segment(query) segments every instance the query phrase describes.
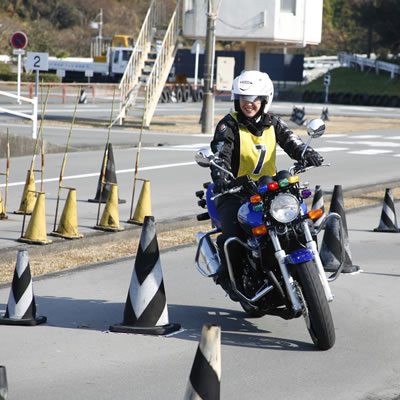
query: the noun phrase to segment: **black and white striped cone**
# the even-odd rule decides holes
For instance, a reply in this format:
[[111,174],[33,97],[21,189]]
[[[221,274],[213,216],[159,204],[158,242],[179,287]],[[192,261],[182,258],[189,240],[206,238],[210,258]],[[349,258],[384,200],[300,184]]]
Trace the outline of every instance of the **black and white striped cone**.
[[[330,272],[335,272],[339,267],[342,256],[342,249],[340,239],[340,225],[338,219],[332,219],[327,222],[323,239],[321,244],[320,257],[325,271]],[[348,235],[346,218],[344,208],[342,189],[341,185],[335,185],[333,193],[329,213],[334,212],[340,215],[342,221],[344,233],[344,248],[345,258],[342,273],[350,273],[358,271],[359,267],[352,264],[350,247]]]
[[328,111],[328,107],[322,109],[321,118],[324,121],[329,121]]
[[195,357],[190,374],[184,397],[185,400],[220,400],[221,362],[220,326],[207,324],[203,326],[201,338]]
[[391,189],[387,187],[385,194],[381,216],[381,219],[378,227],[373,230],[376,232],[392,232],[396,233],[400,232],[397,224],[395,208]]
[[79,104],[86,104],[87,102],[86,94],[84,89],[81,89],[80,94],[79,100]]
[[31,326],[40,324],[46,322],[47,318],[43,316],[36,316],[36,306],[33,289],[31,274],[29,264],[28,250],[18,250],[16,268],[14,274],[6,312],[3,318],[0,318],[0,324],[9,325],[26,325]]
[[314,220],[314,227],[318,230],[320,226],[326,215],[325,212],[324,202],[323,197],[323,193],[319,185],[316,185],[315,190],[312,206],[312,210],[321,209],[323,212],[322,216]]
[[6,367],[4,366],[0,366],[0,400],[7,400],[8,398],[8,386],[6,372]]
[[110,326],[110,331],[114,332],[165,335],[171,333],[180,329],[180,324],[169,324],[167,304],[160,260],[154,220],[154,216],[146,216],[144,220],[139,246],[136,258],[130,286],[124,311],[124,319],[122,324]]

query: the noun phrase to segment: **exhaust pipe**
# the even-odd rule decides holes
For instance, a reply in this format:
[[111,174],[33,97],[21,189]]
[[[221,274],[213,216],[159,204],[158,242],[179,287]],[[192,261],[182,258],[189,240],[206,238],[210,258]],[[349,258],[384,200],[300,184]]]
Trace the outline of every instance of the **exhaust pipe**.
[[[215,246],[209,235],[216,232],[213,231],[205,233],[203,232],[197,232],[196,238],[198,245],[195,261],[196,266],[202,275],[209,277],[214,276],[218,273],[221,264],[219,255]],[[206,270],[201,267],[199,261],[200,254],[204,262]]]

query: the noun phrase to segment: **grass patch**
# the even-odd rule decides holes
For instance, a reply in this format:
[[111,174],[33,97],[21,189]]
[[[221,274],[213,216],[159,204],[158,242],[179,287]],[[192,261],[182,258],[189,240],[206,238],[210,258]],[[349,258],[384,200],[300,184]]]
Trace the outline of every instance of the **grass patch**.
[[[399,76],[395,76],[392,80],[388,72],[380,71],[378,76],[374,69],[368,69],[367,66],[363,72],[355,68],[337,68],[330,71],[331,75],[331,83],[329,87],[329,92],[362,93],[380,95],[395,95],[400,96],[400,80]],[[308,84],[294,88],[293,92],[316,91],[325,91],[325,87],[323,83],[323,75]]]

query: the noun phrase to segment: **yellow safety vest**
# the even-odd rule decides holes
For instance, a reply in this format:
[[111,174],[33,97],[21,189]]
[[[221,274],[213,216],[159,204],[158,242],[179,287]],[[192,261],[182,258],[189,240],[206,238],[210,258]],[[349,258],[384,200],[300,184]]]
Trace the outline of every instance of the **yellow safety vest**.
[[[242,126],[239,127],[240,145],[240,160],[238,176],[249,175],[252,179],[257,181],[261,176],[266,175],[274,176],[276,173],[276,140],[274,128],[272,125],[265,130],[261,136],[255,136],[246,128]],[[232,117],[237,121],[237,113],[231,113]]]

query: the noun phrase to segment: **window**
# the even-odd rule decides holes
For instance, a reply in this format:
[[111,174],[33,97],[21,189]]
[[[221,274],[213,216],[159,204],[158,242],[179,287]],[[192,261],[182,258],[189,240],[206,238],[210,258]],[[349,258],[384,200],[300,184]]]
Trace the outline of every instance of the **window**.
[[[281,6],[280,6],[282,14],[283,13],[290,13],[294,15],[296,14],[296,0],[281,0]],[[302,1],[307,1],[305,0],[304,0]]]

